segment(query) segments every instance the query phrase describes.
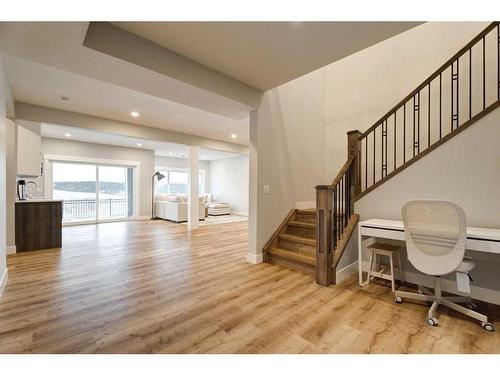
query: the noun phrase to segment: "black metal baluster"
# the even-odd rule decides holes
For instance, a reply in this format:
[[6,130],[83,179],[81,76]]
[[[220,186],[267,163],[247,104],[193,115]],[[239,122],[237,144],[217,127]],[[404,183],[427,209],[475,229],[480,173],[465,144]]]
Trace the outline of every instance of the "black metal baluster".
[[460,111],[459,113],[460,103],[460,99],[459,80],[459,56],[457,59],[456,79],[456,124],[456,128],[458,128],[460,123],[459,122],[459,117]]
[[375,141],[376,135],[375,136],[376,131],[374,128],[373,133],[373,184],[375,184],[375,153],[376,139]]
[[[381,134],[381,147],[382,151],[381,160],[381,179],[385,178],[384,177],[384,171],[386,171],[387,165],[387,119],[383,121],[381,125],[382,129]],[[385,150],[384,152],[384,148],[385,146]]]
[[430,108],[431,101],[430,99],[431,95],[431,91],[430,82],[428,85],[428,147],[430,147],[430,129],[431,131],[430,122],[431,118],[430,113],[431,113]]
[[396,163],[396,153],[397,149],[396,144],[397,139],[396,126],[396,117],[397,109],[394,113],[394,145],[393,149],[394,165],[393,169],[395,170],[397,166]]
[[417,114],[417,149],[418,155],[420,152],[420,113],[421,115],[420,108],[420,90],[417,94],[418,101]]
[[367,176],[368,164],[367,166],[368,160],[367,154],[368,152],[368,136],[366,136],[365,139],[365,189],[367,189],[368,188],[367,183]]
[[341,227],[340,225],[341,235],[343,232],[343,228],[342,224],[344,212],[344,187],[343,183],[344,179],[344,177],[343,175],[340,181],[341,202],[341,215],[342,213],[341,220]]
[[486,91],[485,84],[486,86],[485,73],[485,38],[484,35],[482,39],[483,51],[483,110],[485,109],[486,105]]
[[420,144],[419,139],[420,141],[420,92],[418,92],[413,98],[414,109],[413,112],[413,155],[414,157],[419,153],[420,149]]
[[385,143],[385,150],[384,155],[385,157],[384,162],[384,168],[385,176],[387,176],[387,161],[388,149],[387,145],[388,139],[388,118],[386,118],[385,123],[385,133],[384,137]]
[[472,48],[473,47],[469,48],[469,119],[471,119],[472,115]]
[[339,180],[338,187],[338,209],[339,207],[338,214],[337,226],[338,225],[337,237],[340,238],[341,232],[341,221],[340,219],[342,214],[341,203],[342,205],[341,198],[341,185]]
[[406,118],[406,101],[403,105],[403,164],[405,163],[406,159]]
[[[451,132],[458,127],[458,121],[459,117],[458,113],[459,107],[458,101],[459,102],[458,80],[459,76],[458,70],[459,62],[458,58],[456,62],[457,64],[457,69],[455,74],[454,71],[454,63],[452,63],[451,68],[451,85],[452,89],[451,94]],[[454,107],[455,96],[456,98],[456,107]],[[456,84],[454,85],[455,80]],[[456,109],[456,114],[455,112]]]
[[453,131],[453,127],[454,111],[454,75],[453,70],[454,62],[452,62],[451,67],[451,110],[451,116],[450,131]]
[[337,243],[337,186],[335,186],[333,192],[333,246],[335,250]]
[[439,78],[439,139],[441,139],[442,135],[442,73],[440,73]]

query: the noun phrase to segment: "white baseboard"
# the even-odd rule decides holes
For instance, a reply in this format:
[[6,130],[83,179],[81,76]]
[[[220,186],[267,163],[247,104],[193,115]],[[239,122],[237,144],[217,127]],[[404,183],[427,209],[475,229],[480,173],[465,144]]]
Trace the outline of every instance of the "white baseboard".
[[358,268],[358,261],[356,261],[351,264],[341,269],[336,272],[336,282],[337,284],[341,282],[348,277],[357,272]]
[[263,254],[247,253],[247,257],[246,258],[248,262],[255,264],[259,264],[263,262]]
[[6,249],[6,253],[7,255],[16,254],[16,246],[14,245],[10,246],[7,246]]
[[243,212],[236,211],[232,212],[232,214],[237,215],[244,216],[248,216],[248,212]]
[[134,220],[150,220],[151,218],[151,216],[147,215],[143,216],[139,216],[132,219]]
[[6,268],[0,280],[0,298],[1,298],[5,287],[7,283],[8,277],[8,269]]
[[303,209],[316,208],[316,202],[314,201],[304,201],[302,202],[296,202],[295,204],[295,208],[298,209]]
[[[500,305],[500,291],[471,285],[471,298],[478,300]],[[429,288],[433,288],[433,278],[424,274],[408,271],[404,271],[404,281],[417,285],[425,286]],[[457,291],[456,285],[456,281],[442,278],[441,281],[442,290],[457,295],[465,295]],[[362,265],[363,271],[367,272],[369,268],[369,261],[363,261]]]

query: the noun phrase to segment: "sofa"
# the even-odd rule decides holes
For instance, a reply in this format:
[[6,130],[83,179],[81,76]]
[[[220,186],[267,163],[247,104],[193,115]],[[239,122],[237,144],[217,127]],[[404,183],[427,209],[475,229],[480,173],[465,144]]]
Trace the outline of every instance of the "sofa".
[[[173,221],[178,223],[187,221],[188,213],[187,215],[188,209],[187,196],[183,195],[176,195],[160,194],[155,197],[155,216],[162,219]],[[199,219],[204,221],[206,208],[204,200],[200,198],[198,210]]]
[[212,194],[204,194],[204,200],[208,215],[212,216],[227,215],[231,214],[231,208],[230,204],[223,202],[218,201],[214,199]]

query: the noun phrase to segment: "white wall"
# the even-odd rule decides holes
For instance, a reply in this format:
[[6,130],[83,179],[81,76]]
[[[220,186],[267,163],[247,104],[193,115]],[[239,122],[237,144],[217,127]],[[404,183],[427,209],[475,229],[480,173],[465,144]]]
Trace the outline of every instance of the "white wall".
[[12,97],[8,80],[1,57],[0,58],[0,298],[7,280],[6,253],[6,221],[7,217],[6,186],[6,126],[7,116],[13,116]]
[[17,127],[14,121],[7,119],[6,124],[6,193],[7,215],[6,223],[7,225],[6,232],[7,247],[10,252],[14,252],[15,240],[15,202],[17,198],[16,186],[17,164]]
[[103,159],[134,161],[140,162],[140,216],[151,216],[151,179],[154,172],[154,151],[90,143],[47,138],[42,137],[42,153],[46,154]]
[[[381,218],[401,220],[401,209],[404,203],[413,199],[445,199],[456,203],[464,209],[468,226],[491,228],[500,228],[500,107],[406,169],[355,203],[355,212],[360,215],[360,219]],[[474,252],[470,253],[476,263],[476,269],[471,272],[475,287],[496,290],[496,295],[489,294],[490,302],[500,304],[500,256]],[[407,261],[404,270],[416,272]]]
[[[255,249],[249,249],[258,253],[287,213],[296,203],[316,200],[314,185],[330,183],[347,158],[347,131],[357,129],[364,131],[476,35],[485,27],[488,23],[452,22],[430,22],[417,27],[265,93],[257,112],[256,130],[251,132],[251,144],[257,145],[257,197],[258,215],[256,229]],[[270,185],[270,194],[263,194],[263,185]]]
[[209,189],[216,199],[230,204],[233,213],[248,215],[249,181],[249,158],[245,155],[230,158],[211,161],[209,162],[210,166]]

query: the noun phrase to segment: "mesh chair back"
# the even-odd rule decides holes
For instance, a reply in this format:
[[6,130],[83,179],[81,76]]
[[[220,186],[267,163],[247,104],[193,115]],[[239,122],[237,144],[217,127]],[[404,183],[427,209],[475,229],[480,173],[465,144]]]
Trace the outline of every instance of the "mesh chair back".
[[465,213],[460,207],[451,202],[432,200],[416,200],[408,202],[403,206],[402,213],[405,230],[405,236],[408,256],[409,260],[416,269],[426,274],[438,276],[447,274],[456,270],[463,260],[465,251],[466,229]]

